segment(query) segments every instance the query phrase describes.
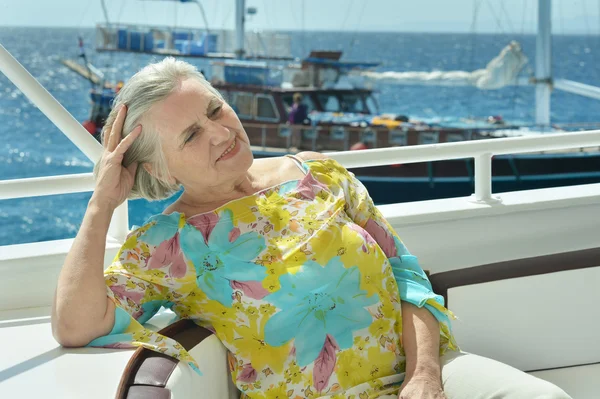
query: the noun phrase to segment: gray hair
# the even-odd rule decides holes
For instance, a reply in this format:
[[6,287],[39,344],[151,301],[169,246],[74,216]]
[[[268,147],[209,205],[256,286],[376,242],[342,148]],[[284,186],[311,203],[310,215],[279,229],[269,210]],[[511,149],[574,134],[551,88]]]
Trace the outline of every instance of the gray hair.
[[[176,59],[172,57],[168,57],[154,64],[149,64],[138,72],[124,85],[115,98],[112,109],[102,130],[102,142],[108,129],[114,122],[121,106],[125,104],[128,108],[122,134],[123,138],[138,125],[142,124],[148,111],[156,104],[164,100],[177,89],[180,82],[189,78],[196,79],[221,99],[222,97],[193,65]],[[179,183],[173,183],[170,175],[156,128],[147,122],[143,126],[143,132],[133,143],[124,156],[123,165],[126,167],[134,163],[138,163],[135,179],[129,198],[143,198],[149,200],[159,200],[168,198],[180,189]],[[144,162],[150,164],[153,172],[149,173],[143,166]],[[94,169],[94,175],[97,176],[98,163]]]

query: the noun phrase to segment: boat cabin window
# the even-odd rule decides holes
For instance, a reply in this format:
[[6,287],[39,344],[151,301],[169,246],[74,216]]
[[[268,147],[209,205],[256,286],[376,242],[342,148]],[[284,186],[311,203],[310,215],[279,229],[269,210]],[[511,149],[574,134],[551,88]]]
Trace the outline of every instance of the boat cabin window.
[[241,92],[231,92],[231,105],[234,110],[241,119],[253,119],[253,102],[254,98],[253,94],[249,93]]
[[377,102],[373,96],[369,95],[366,96],[366,101],[365,101],[367,108],[369,114],[371,114],[375,115],[379,113],[379,107]]
[[318,100],[322,107],[324,112],[340,112],[341,108],[339,99],[335,95],[331,94],[317,94]]
[[333,94],[321,93],[316,96],[325,112],[337,112],[360,113],[370,113],[370,110],[365,105],[363,98],[360,94],[350,93],[339,93]]
[[260,120],[269,121],[279,121],[279,115],[277,111],[273,97],[271,95],[261,94],[256,94],[256,119]]
[[[288,115],[292,108],[293,102],[293,93],[287,93],[282,96],[282,99],[285,107],[286,113],[287,111]],[[302,103],[307,106],[307,112],[310,113],[315,109],[315,105],[312,99],[308,93],[307,94],[303,94],[303,98]]]
[[341,97],[341,101],[340,103],[342,112],[359,113],[365,113],[365,108],[363,104],[362,98],[358,95],[354,94],[342,94]]

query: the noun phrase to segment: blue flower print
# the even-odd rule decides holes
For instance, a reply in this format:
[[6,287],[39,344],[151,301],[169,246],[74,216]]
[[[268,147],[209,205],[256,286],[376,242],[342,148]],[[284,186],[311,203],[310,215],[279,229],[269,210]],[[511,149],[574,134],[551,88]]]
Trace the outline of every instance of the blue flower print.
[[165,241],[171,239],[178,232],[180,223],[181,214],[175,212],[171,214],[167,215],[162,214],[154,216],[149,219],[148,223],[155,222],[155,225],[151,227],[140,236],[140,240],[152,246],[158,246]]
[[373,320],[371,314],[364,308],[378,303],[378,295],[367,296],[367,292],[360,289],[360,273],[358,267],[345,268],[339,257],[334,257],[324,267],[313,261],[306,262],[297,274],[287,274],[280,277],[281,289],[265,298],[281,310],[269,319],[265,326],[265,341],[271,346],[280,346],[294,338],[298,365],[304,367],[316,359],[324,345],[328,334],[335,339],[340,349],[349,349],[353,344],[353,332],[369,327]]
[[231,286],[232,282],[262,281],[266,276],[265,268],[252,262],[266,247],[264,238],[255,232],[248,232],[240,235],[239,229],[234,227],[232,221],[232,213],[229,209],[222,212],[221,218],[204,218],[212,226],[200,225],[196,226],[188,223],[180,230],[180,245],[186,259],[192,262],[196,270],[197,284],[209,298],[215,300],[228,307],[232,306],[232,298],[233,290]]

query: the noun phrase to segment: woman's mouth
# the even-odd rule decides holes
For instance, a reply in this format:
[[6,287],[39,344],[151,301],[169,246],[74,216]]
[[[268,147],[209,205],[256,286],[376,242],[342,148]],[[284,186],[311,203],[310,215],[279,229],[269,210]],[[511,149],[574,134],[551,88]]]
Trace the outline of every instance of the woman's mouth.
[[221,154],[217,160],[218,161],[222,159],[232,152],[236,147],[237,143],[237,139],[235,137],[234,140],[232,144]]

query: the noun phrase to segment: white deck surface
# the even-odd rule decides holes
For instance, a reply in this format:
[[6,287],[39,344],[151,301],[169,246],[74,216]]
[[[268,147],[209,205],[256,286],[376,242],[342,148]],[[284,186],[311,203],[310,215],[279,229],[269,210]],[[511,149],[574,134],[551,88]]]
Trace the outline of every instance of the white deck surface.
[[48,307],[16,311],[7,311],[0,313],[0,339],[3,344],[3,354],[0,358],[0,398],[44,398],[79,399],[83,398],[96,399],[105,399],[114,397],[122,373],[133,351],[89,348],[64,349],[52,337]]

